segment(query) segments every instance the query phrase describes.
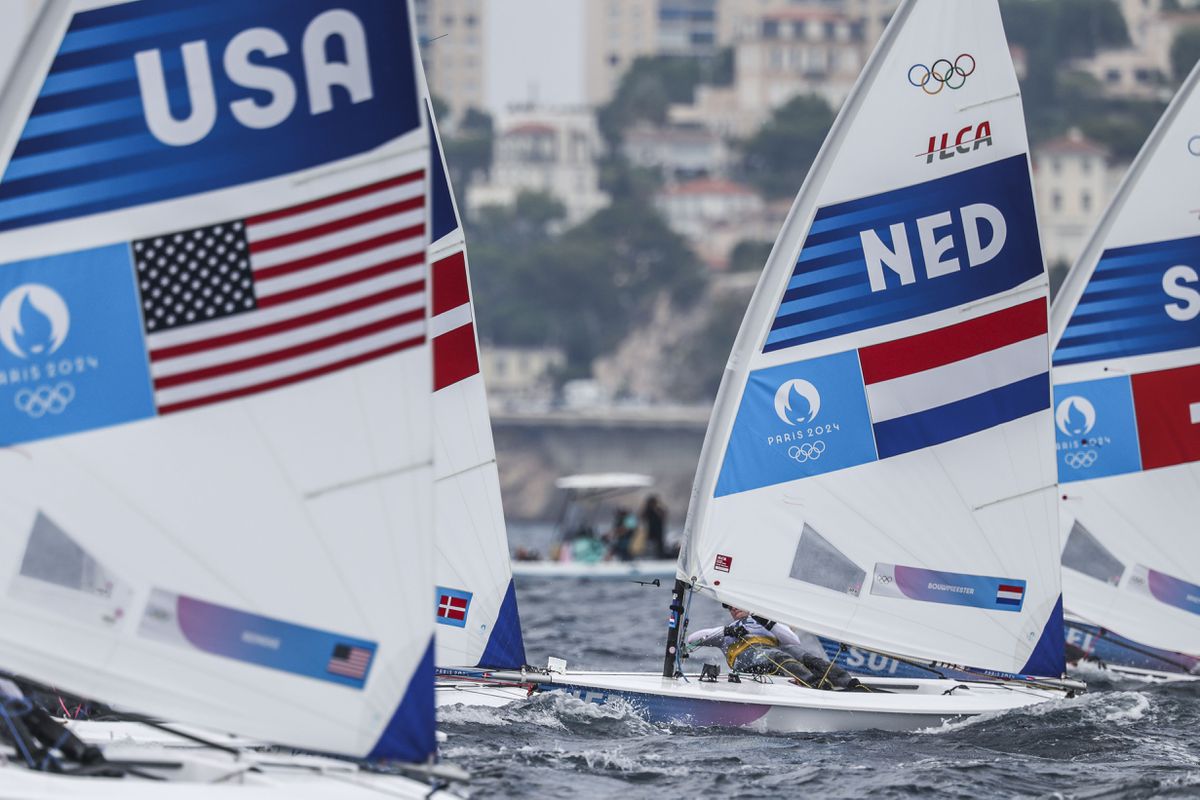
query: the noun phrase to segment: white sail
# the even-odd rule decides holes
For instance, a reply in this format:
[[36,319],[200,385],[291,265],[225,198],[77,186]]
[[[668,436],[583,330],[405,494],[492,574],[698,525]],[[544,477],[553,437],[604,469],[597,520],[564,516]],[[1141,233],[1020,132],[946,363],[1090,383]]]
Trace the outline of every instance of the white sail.
[[1193,71],[1147,141],[1057,297],[1051,314],[1059,478],[1062,489],[1064,596],[1068,611],[1138,642],[1168,650],[1200,654],[1200,543],[1194,533],[1200,512],[1200,332],[1200,223],[1200,131],[1195,122],[1200,112],[1200,70]]
[[434,380],[436,555],[436,581],[437,663],[439,667],[484,667],[518,669],[526,664],[485,387],[481,372],[464,233],[451,188],[431,103],[429,117],[432,133],[430,184],[431,235],[430,262],[432,293],[431,328]]
[[0,667],[109,703],[287,745],[359,757],[423,759],[433,752],[432,496],[431,365],[426,333],[426,177],[428,146],[408,4],[346,0],[259,0],[253,3],[81,2],[48,3],[0,106],[4,171],[0,184],[0,554]]
[[679,575],[717,598],[828,637],[876,650],[1012,673],[1060,674],[1064,665],[1050,405],[1046,281],[1036,224],[1020,94],[996,0],[915,0],[901,5],[836,122],[799,195],[760,279],[730,358],[701,457]]

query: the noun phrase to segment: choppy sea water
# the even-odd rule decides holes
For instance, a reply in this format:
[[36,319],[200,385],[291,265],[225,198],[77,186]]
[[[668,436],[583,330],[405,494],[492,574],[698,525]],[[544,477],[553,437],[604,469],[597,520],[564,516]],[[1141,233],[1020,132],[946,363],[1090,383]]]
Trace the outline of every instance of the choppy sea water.
[[[440,710],[440,728],[448,735],[441,757],[473,773],[469,794],[475,798],[516,797],[544,798],[783,797],[835,798],[990,797],[1105,798],[1200,797],[1200,684],[1158,685],[1113,682],[1100,675],[1088,675],[1093,691],[1083,696],[999,715],[949,723],[939,728],[914,733],[764,734],[734,729],[703,729],[647,723],[631,707],[593,704],[561,695],[545,695],[502,709],[456,707]],[[658,670],[661,666],[669,589],[618,583],[518,582],[518,596],[529,662],[542,665],[549,654],[564,657],[577,668]],[[722,623],[723,611],[713,602],[697,597],[692,606],[693,627]]]

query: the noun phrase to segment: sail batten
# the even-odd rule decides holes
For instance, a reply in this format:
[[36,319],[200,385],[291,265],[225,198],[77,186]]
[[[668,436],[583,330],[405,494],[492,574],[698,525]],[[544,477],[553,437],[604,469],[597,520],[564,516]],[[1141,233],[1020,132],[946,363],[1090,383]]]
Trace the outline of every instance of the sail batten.
[[1060,586],[1052,466],[1047,286],[1032,198],[1028,150],[1018,90],[997,4],[927,1],[902,3],[832,128],[771,253],[735,343],[707,435],[689,514],[678,575],[718,599],[841,641],[885,652],[1009,673],[1060,674],[1063,666],[1043,642],[1061,637]]

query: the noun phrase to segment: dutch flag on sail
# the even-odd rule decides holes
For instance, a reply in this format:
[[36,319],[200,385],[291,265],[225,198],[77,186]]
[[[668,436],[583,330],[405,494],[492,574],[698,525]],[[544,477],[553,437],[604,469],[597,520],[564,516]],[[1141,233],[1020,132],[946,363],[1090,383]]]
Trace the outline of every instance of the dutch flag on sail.
[[1006,605],[1019,606],[1023,603],[1024,587],[1020,585],[1002,583],[997,587],[996,603],[1000,605]]
[[1050,393],[1046,305],[1041,298],[954,325],[858,350],[879,458],[885,458],[929,447],[1002,424],[1050,407]]

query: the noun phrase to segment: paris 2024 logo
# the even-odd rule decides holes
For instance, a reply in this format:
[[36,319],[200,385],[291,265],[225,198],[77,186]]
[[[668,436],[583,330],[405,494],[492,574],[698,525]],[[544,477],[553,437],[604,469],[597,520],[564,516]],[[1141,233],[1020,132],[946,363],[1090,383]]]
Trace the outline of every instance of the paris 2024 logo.
[[41,383],[43,379],[60,378],[75,371],[74,360],[56,360],[52,358],[64,344],[70,331],[70,313],[67,304],[55,290],[42,284],[26,283],[11,289],[0,302],[0,342],[6,351],[18,360],[18,365],[0,370],[0,384],[21,385],[12,397],[16,408],[32,419],[61,414],[75,397],[75,387],[70,381],[60,380]]

